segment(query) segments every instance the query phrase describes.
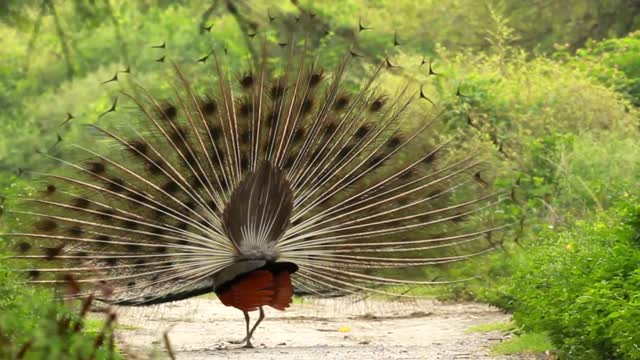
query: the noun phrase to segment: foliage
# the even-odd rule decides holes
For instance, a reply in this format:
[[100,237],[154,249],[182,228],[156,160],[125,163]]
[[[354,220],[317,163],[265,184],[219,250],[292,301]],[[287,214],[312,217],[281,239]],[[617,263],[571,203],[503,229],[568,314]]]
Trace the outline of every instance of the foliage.
[[[509,0],[493,0],[480,2],[469,0],[455,0],[443,1],[427,0],[418,2],[410,0],[395,0],[353,1],[338,2],[331,6],[321,6],[316,2],[311,2],[318,10],[335,18],[344,19],[354,23],[353,15],[359,9],[367,9],[365,19],[368,24],[375,24],[375,28],[395,29],[406,38],[411,39],[422,38],[457,49],[487,50],[495,45],[487,35],[487,30],[497,30],[503,23],[496,20],[496,16],[507,19],[515,35],[507,45],[548,53],[553,52],[555,44],[567,44],[573,49],[579,48],[590,39],[600,39],[625,35],[640,25],[640,7],[635,0],[580,0],[558,1],[536,0],[531,1]],[[406,19],[420,19],[420,21],[406,21]]]
[[[620,94],[600,83],[585,71],[545,57],[529,58],[527,53],[510,49],[494,54],[476,53],[452,55],[445,49],[440,49],[441,58],[453,58],[443,71],[450,78],[465,78],[461,86],[462,101],[454,101],[451,94],[442,94],[450,109],[443,118],[452,128],[470,127],[498,150],[499,156],[497,160],[503,167],[495,182],[507,191],[517,182],[517,196],[525,213],[544,220],[552,226],[560,226],[575,218],[580,218],[585,212],[605,206],[635,183],[631,175],[637,169],[633,157],[626,154],[636,154],[638,114]],[[619,187],[615,190],[606,185],[611,182]],[[612,163],[608,158],[612,153],[617,154]],[[585,161],[596,170],[590,173]],[[436,85],[444,88],[445,79]],[[580,195],[572,194],[582,188]],[[573,198],[565,200],[565,193]],[[601,162],[591,164],[594,158]]]
[[[598,42],[591,41],[586,44],[585,48],[577,50],[577,57],[568,59],[568,62],[588,71],[591,75],[606,84],[627,95],[635,106],[640,106],[640,31],[636,31],[623,38],[609,39]],[[558,52],[558,57],[567,56],[566,52]]]
[[105,325],[93,332],[82,332],[84,319],[73,310],[62,303],[54,300],[51,292],[37,289],[25,285],[23,278],[19,277],[0,264],[0,358],[47,359],[67,359],[71,357],[82,359],[118,359],[118,355],[114,353],[110,326]]
[[[567,2],[492,0],[482,5],[474,1],[375,1],[353,0],[329,3],[303,2],[290,4],[272,1],[264,3],[235,1],[236,15],[221,1],[196,0],[176,2],[161,0],[128,1],[114,0],[99,2],[76,0],[65,2],[29,0],[4,2],[0,8],[0,57],[6,60],[0,63],[0,105],[4,111],[0,117],[5,141],[0,142],[0,171],[5,172],[44,167],[41,157],[33,156],[34,150],[49,149],[55,142],[59,132],[66,141],[77,138],[80,132],[58,128],[70,111],[81,122],[93,120],[108,107],[114,92],[112,84],[97,85],[113,76],[114,72],[130,67],[131,74],[120,73],[121,80],[128,81],[147,77],[146,73],[159,73],[163,67],[154,61],[161,55],[149,46],[164,42],[168,45],[166,57],[179,63],[191,63],[214,48],[228,50],[231,59],[243,60],[248,42],[237,29],[253,25],[261,30],[268,26],[267,14],[278,16],[279,31],[266,36],[275,43],[287,31],[296,31],[295,24],[300,10],[308,9],[317,15],[314,26],[305,29],[321,33],[325,31],[330,34],[317,45],[325,60],[338,61],[343,46],[350,45],[357,38],[358,50],[373,58],[384,58],[395,32],[401,41],[403,52],[429,58],[435,55],[439,43],[457,51],[505,49],[517,44],[532,51],[537,43],[546,51],[552,51],[554,43],[570,43],[579,48],[589,37],[598,39],[611,34],[624,34],[637,25],[638,4],[630,0],[612,0],[606,1],[574,0]],[[614,59],[624,71],[634,63],[630,50]],[[375,31],[356,32],[358,9],[369,9],[361,20],[364,25],[374,27]],[[197,27],[214,24],[210,32],[203,32]],[[601,51],[594,47],[589,56],[594,57]],[[616,48],[634,48],[621,42]],[[530,17],[540,20],[531,27]]]
[[[113,320],[102,320],[99,328],[94,327],[96,321],[85,319],[85,315],[80,315],[76,305],[66,304],[56,299],[53,291],[26,285],[24,273],[11,272],[6,263],[0,262],[0,358],[47,359],[67,359],[71,357],[82,359],[120,359],[119,355],[113,351],[113,345],[110,341]],[[9,198],[17,194],[31,191],[25,181],[13,179],[12,185],[1,192]],[[0,238],[0,257],[8,255],[11,244]],[[7,225],[13,221],[9,213],[0,218],[4,224],[0,223],[0,232],[3,232]],[[0,203],[0,213],[2,208]]]
[[552,349],[552,345],[547,335],[543,333],[525,333],[502,342],[498,344],[493,345],[491,349],[494,354],[506,355],[534,353],[543,353]]
[[557,234],[549,234],[528,247],[529,254],[520,258],[516,264],[511,288],[507,290],[514,300],[514,320],[527,331],[547,331],[551,340],[565,358],[576,359],[640,359],[640,349],[637,345],[640,341],[640,271],[637,266],[640,262],[640,204],[635,200],[629,200],[613,210],[603,213],[591,222],[579,222],[573,229]]
[[483,324],[471,327],[466,330],[467,333],[483,333],[495,331],[500,331],[505,332],[514,330],[515,328],[514,324],[509,322],[501,322],[497,323],[493,323]]
[[[437,63],[436,70],[447,75],[434,85],[449,108],[442,118],[453,129],[469,129],[488,146],[498,149],[497,156],[485,155],[491,159],[496,171],[492,175],[496,189],[512,195],[515,201],[507,203],[500,210],[508,222],[512,223],[514,232],[508,238],[516,241],[504,243],[504,251],[464,264],[452,266],[437,275],[460,279],[480,276],[480,280],[454,284],[441,288],[438,298],[463,300],[480,299],[507,309],[513,309],[512,300],[506,291],[512,272],[512,262],[522,255],[522,246],[533,241],[542,233],[549,231],[561,231],[580,219],[585,219],[640,190],[636,180],[640,175],[640,141],[637,129],[639,119],[638,113],[624,97],[585,70],[568,63],[543,57],[530,58],[526,53],[507,48],[493,54],[475,53],[453,55],[446,49],[439,49],[442,58],[450,61]],[[461,87],[462,99],[445,90],[447,78],[465,77]],[[459,148],[476,149],[478,144],[460,144]],[[453,73],[465,74],[456,77]]]

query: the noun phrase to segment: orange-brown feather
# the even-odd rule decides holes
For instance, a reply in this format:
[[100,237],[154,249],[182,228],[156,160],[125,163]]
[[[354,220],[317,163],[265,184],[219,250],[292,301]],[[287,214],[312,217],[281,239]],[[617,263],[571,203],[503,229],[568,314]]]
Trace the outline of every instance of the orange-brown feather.
[[274,288],[275,292],[272,301],[268,305],[278,310],[285,310],[285,308],[289,307],[292,301],[293,291],[290,273],[286,271],[284,271],[275,275],[274,280]]
[[240,280],[236,282],[223,292],[218,294],[220,301],[227,306],[231,306],[243,311],[253,311],[262,306],[270,306],[279,310],[283,310],[291,304],[293,292],[290,275],[287,271],[280,272],[274,275],[273,273],[267,270],[258,270],[248,274]]

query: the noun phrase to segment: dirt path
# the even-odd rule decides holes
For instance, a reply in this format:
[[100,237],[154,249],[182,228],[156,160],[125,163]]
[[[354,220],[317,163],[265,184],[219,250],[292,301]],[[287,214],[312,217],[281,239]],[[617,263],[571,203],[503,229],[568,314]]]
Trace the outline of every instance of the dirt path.
[[148,354],[152,348],[162,348],[162,333],[171,328],[169,335],[178,360],[231,359],[289,360],[300,359],[366,359],[461,359],[524,359],[520,357],[491,357],[487,347],[505,337],[500,332],[482,333],[470,333],[465,330],[472,326],[482,324],[508,321],[509,317],[497,310],[481,304],[443,304],[432,301],[390,302],[376,301],[356,302],[347,299],[307,301],[295,304],[284,313],[268,308],[266,319],[255,332],[254,341],[255,349],[238,349],[239,345],[230,344],[227,340],[238,340],[244,336],[244,321],[240,311],[222,306],[215,298],[199,298],[142,310],[120,309],[119,316],[123,329],[119,330],[119,340],[125,347]]

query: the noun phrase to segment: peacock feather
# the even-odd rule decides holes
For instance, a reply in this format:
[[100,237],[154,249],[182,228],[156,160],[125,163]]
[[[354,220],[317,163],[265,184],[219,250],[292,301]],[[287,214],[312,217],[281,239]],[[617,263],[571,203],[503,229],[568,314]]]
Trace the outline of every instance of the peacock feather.
[[260,53],[247,69],[239,69],[224,51],[213,51],[197,64],[210,69],[205,86],[194,86],[182,68],[161,57],[163,65],[172,68],[171,96],[155,96],[153,90],[134,84],[119,93],[111,108],[87,127],[88,144],[74,146],[68,156],[44,155],[59,163],[59,170],[41,175],[42,182],[36,196],[23,199],[21,207],[10,210],[25,226],[2,236],[11,240],[17,253],[11,259],[21,261],[33,284],[65,283],[70,275],[83,290],[74,296],[83,296],[99,290],[98,298],[113,304],[139,306],[174,301],[216,291],[223,301],[246,312],[268,305],[283,309],[290,304],[291,294],[285,292],[280,303],[273,299],[275,289],[258,289],[270,300],[237,306],[239,300],[225,295],[230,286],[254,273],[292,282],[296,292],[323,296],[366,292],[393,293],[393,286],[444,283],[407,275],[406,269],[459,262],[495,249],[490,235],[504,227],[491,222],[491,208],[502,199],[477,178],[487,164],[472,152],[463,157],[449,157],[449,148],[458,144],[438,131],[437,123],[443,110],[436,108],[419,87],[410,83],[390,92],[383,75],[397,70],[387,56],[362,77],[362,56],[350,46],[332,70],[319,66],[322,53],[315,53],[311,39],[293,36],[274,47],[258,35],[253,41],[261,44]]

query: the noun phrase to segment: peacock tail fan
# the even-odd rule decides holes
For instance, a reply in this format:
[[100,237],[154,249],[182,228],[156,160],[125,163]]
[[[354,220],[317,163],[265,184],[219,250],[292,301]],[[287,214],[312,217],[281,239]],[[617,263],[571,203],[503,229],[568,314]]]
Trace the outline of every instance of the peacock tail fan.
[[237,59],[220,45],[194,63],[176,66],[169,57],[158,62],[158,74],[173,73],[157,89],[136,83],[134,66],[128,81],[115,84],[121,87],[109,109],[86,124],[86,138],[74,144],[43,155],[58,163],[56,171],[41,175],[36,191],[9,212],[23,225],[4,235],[16,252],[11,258],[37,284],[66,283],[71,275],[87,294],[100,287],[101,297],[119,305],[157,304],[208,293],[235,276],[274,263],[294,264],[292,279],[296,292],[329,295],[367,292],[392,293],[395,286],[442,283],[447,281],[430,281],[408,270],[449,264],[484,254],[498,247],[494,233],[505,227],[494,220],[495,205],[502,200],[478,175],[490,166],[475,152],[451,152],[463,141],[443,133],[438,117],[443,112],[426,97],[415,78],[405,75],[410,63],[403,69],[392,63],[393,48],[384,56],[362,56],[354,42],[327,69],[316,39],[304,32],[304,18],[297,31],[284,36],[275,31],[250,28],[249,42],[257,55]]

